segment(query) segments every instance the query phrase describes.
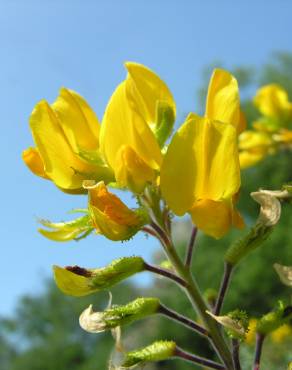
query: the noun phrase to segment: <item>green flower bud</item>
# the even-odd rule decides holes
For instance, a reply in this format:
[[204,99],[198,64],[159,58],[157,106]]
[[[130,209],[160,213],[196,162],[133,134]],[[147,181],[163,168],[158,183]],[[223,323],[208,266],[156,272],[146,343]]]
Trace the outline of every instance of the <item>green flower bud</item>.
[[112,329],[121,326],[126,325],[143,318],[151,315],[157,313],[160,306],[159,299],[155,298],[139,298],[134,301],[128,304],[119,306],[114,306],[102,312],[94,312],[91,305],[85,310],[81,313],[79,320],[80,326],[86,331],[93,333],[97,333]]
[[126,357],[122,365],[122,368],[132,368],[138,365],[141,365],[148,362],[152,362],[165,360],[170,358],[175,355],[176,346],[175,342],[171,341],[158,341],[144,348],[126,353]]
[[277,328],[290,321],[292,317],[292,306],[290,306],[284,307],[284,303],[280,302],[278,308],[274,311],[270,312],[262,317],[258,322],[257,327],[256,329],[258,333],[265,335],[277,329]]
[[42,235],[51,240],[55,241],[64,242],[72,240],[78,240],[85,237],[93,231],[93,227],[90,221],[90,218],[86,209],[86,215],[80,217],[76,219],[71,221],[65,222],[54,223],[47,220],[39,220],[40,223],[48,229],[40,229],[38,230]]
[[254,226],[250,228],[249,232],[244,236],[235,241],[228,249],[225,255],[225,261],[233,266],[235,265],[243,258],[252,251],[261,246],[264,242],[270,235],[273,230],[273,228],[278,222],[280,218],[281,212],[281,205],[279,201],[275,195],[268,191],[263,190],[250,194],[256,202],[257,201],[261,206],[259,216]]
[[125,257],[113,261],[113,262],[105,267],[97,269],[87,269],[76,266],[62,268],[58,266],[53,266],[55,281],[60,290],[69,295],[76,296],[83,296],[99,291],[107,289],[135,274],[144,270],[144,260],[140,257]]

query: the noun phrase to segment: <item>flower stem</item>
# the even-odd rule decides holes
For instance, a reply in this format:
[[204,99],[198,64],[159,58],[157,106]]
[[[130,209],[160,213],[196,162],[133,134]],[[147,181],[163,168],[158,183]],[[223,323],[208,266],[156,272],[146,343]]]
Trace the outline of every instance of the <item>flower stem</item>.
[[193,363],[200,365],[205,368],[215,369],[220,370],[224,370],[225,368],[224,366],[216,362],[206,359],[190,353],[186,352],[180,348],[178,347],[176,347],[175,354],[174,356]]
[[171,240],[160,227],[152,221],[151,225],[157,232],[159,234],[162,241],[165,252],[180,277],[187,282],[185,289],[190,300],[196,310],[199,314],[209,331],[211,339],[211,342],[224,363],[227,370],[233,370],[233,363],[231,353],[216,323],[206,312],[208,308],[202,297],[196,282],[188,268],[186,268],[177,253]]
[[177,283],[177,284],[183,286],[184,288],[187,284],[184,280],[177,275],[166,269],[156,266],[151,265],[147,263],[144,260],[144,266],[146,271],[152,272],[172,280]]
[[240,360],[239,355],[239,351],[240,343],[238,339],[233,338],[232,341],[232,354],[234,366],[235,370],[241,370]]
[[257,333],[256,338],[256,347],[254,361],[254,365],[253,370],[259,370],[260,368],[260,364],[261,356],[262,352],[263,344],[265,337],[263,334]]
[[230,281],[231,275],[233,270],[233,266],[227,262],[225,262],[224,267],[224,271],[218,296],[216,302],[215,307],[213,312],[215,315],[219,315],[222,307],[223,305],[224,300]]
[[185,262],[185,266],[190,269],[191,267],[193,252],[198,229],[197,228],[196,226],[193,226],[189,243],[187,248],[187,252]]
[[160,303],[159,313],[164,315],[168,317],[169,318],[181,323],[185,326],[195,331],[199,334],[205,337],[209,337],[209,334],[207,330],[192,320],[172,310]]

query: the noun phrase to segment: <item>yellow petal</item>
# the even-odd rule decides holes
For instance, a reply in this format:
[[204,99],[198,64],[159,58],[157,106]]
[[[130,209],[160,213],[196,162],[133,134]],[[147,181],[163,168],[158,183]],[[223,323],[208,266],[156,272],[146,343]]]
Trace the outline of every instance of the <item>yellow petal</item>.
[[69,241],[74,239],[77,240],[90,233],[93,229],[93,228],[89,221],[89,216],[87,215],[79,217],[77,219],[64,222],[60,222],[56,223],[46,220],[39,220],[40,223],[48,229],[37,229],[41,234],[47,238],[54,241],[63,242]]
[[116,180],[119,186],[123,187],[127,187],[135,193],[141,193],[144,189],[147,183],[152,182],[155,177],[155,171],[146,164],[135,152],[130,146],[122,146],[117,154],[118,158],[117,160],[116,175]]
[[238,133],[242,131],[245,128],[244,119],[240,110],[240,106],[239,91],[237,81],[230,73],[221,69],[215,69],[211,78],[209,85],[206,106],[206,112],[205,114],[209,119],[232,124],[237,128]]
[[159,101],[166,103],[172,108],[175,116],[176,110],[175,103],[171,93],[166,84],[152,71],[148,68],[140,64],[131,62],[127,62],[125,65],[129,73],[126,81],[127,87],[127,93],[133,104],[137,106],[147,123],[152,124],[156,122],[156,109]]
[[242,219],[238,212],[233,210],[232,203],[224,201],[216,201],[205,199],[207,200],[201,200],[195,203],[190,212],[193,221],[196,226],[206,234],[218,239],[225,235],[232,225],[241,228],[244,226]]
[[91,151],[99,149],[99,134],[100,126],[97,117],[86,101],[77,93],[72,90],[61,88],[60,93],[58,97],[51,107],[55,112],[59,120],[67,138],[73,150],[77,153],[81,150]]
[[162,157],[159,146],[152,131],[149,126],[139,113],[131,108],[131,105],[126,93],[126,83],[125,81],[119,85],[113,94],[109,102],[105,112],[102,124],[100,142],[101,146],[101,150],[110,166],[116,171],[117,165],[117,154],[121,147],[125,145],[130,146],[145,163],[150,167],[154,169],[158,169],[162,161]]
[[239,154],[240,167],[243,169],[245,169],[251,167],[255,165],[259,162],[265,158],[266,154],[265,152],[259,151],[241,151]]
[[243,112],[244,111],[240,111],[239,122],[237,127],[237,131],[239,134],[243,132],[247,127],[247,123],[245,115]]
[[254,344],[256,337],[256,332],[258,320],[254,318],[252,318],[249,320],[249,324],[248,329],[246,333],[245,342],[246,343],[249,345],[250,345]]
[[82,188],[82,182],[88,173],[88,179],[93,174],[96,168],[79,159],[72,150],[66,138],[58,120],[52,109],[50,107],[47,102],[43,101],[37,104],[30,117],[30,125],[37,148],[44,163],[45,171],[49,178],[53,180],[58,187],[65,189],[77,189]]
[[271,338],[274,343],[282,343],[287,338],[291,337],[292,333],[292,327],[286,323],[275,330],[271,333]]
[[89,208],[94,226],[98,229],[100,233],[104,235],[108,238],[115,241],[128,239],[136,233],[143,224],[143,218],[134,211],[130,209],[115,195],[107,190],[106,185],[102,181],[93,186],[87,186],[85,185],[88,190],[89,198]]
[[50,179],[49,178],[45,172],[44,165],[44,163],[41,157],[37,148],[32,148],[32,147],[23,151],[22,156],[22,158],[29,169],[36,175],[46,179]]
[[282,129],[278,131],[278,133],[273,135],[273,139],[278,142],[286,144],[291,144],[292,142],[292,130]]
[[196,117],[187,121],[182,125],[174,136],[168,148],[161,170],[161,186],[162,194],[172,210],[179,216],[190,210],[196,200],[205,199],[219,200],[231,198],[238,190],[240,186],[240,174],[239,161],[237,149],[237,141],[236,130],[232,125],[211,121],[205,118],[200,118]]
[[88,276],[80,275],[71,271],[68,269],[57,266],[53,266],[54,278],[58,287],[63,293],[74,296],[84,296],[98,290],[92,287],[91,280]]
[[272,146],[273,142],[270,135],[268,133],[249,130],[248,130],[244,132],[239,136],[239,148],[240,150],[261,149],[264,151],[268,150],[270,146]]
[[41,234],[48,239],[53,240],[51,241],[65,242],[73,240],[80,234],[80,231],[78,230],[59,230],[51,231],[43,229],[39,229],[40,234]]
[[292,116],[292,103],[289,102],[287,92],[280,86],[276,84],[269,84],[259,89],[254,99],[254,103],[263,115],[270,117],[277,118],[288,118]]

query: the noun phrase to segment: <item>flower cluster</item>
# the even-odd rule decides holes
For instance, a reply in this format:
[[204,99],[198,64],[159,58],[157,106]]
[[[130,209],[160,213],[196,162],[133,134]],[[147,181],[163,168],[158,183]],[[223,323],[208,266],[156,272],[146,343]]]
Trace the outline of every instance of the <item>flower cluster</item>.
[[[172,133],[176,112],[176,106],[171,93],[166,85],[154,72],[142,65],[128,62],[126,66],[128,74],[125,80],[118,86],[109,100],[101,124],[94,112],[85,100],[74,91],[62,87],[56,101],[50,105],[45,100],[37,104],[30,117],[30,126],[36,146],[23,151],[23,158],[30,170],[37,175],[54,182],[56,186],[65,192],[76,194],[89,193],[89,215],[91,222],[87,226],[113,240],[125,240],[135,234],[147,221],[142,209],[130,210],[114,194],[110,193],[106,186],[130,190],[140,199],[150,187],[161,195],[173,213],[179,216],[189,213],[194,223],[207,234],[217,238],[221,237],[233,226],[241,228],[245,225],[235,206],[240,187],[240,171],[237,144],[237,136],[245,129],[245,120],[240,108],[239,93],[237,81],[231,74],[223,70],[215,69],[211,78],[208,91],[205,114],[203,118],[191,112],[172,138],[169,145],[165,144]],[[53,233],[47,230],[43,234],[57,238],[56,227],[62,236],[65,230],[59,224],[47,224]],[[74,231],[71,222],[70,229],[72,238],[78,234],[79,223]]]
[[[37,104],[30,117],[30,124],[35,146],[23,151],[23,160],[33,173],[54,183],[61,191],[71,194],[86,194],[88,207],[74,211],[83,215],[68,222],[53,222],[41,220],[41,234],[54,241],[81,240],[94,231],[113,241],[126,241],[141,231],[158,239],[167,257],[166,267],[150,265],[139,256],[121,258],[102,268],[84,268],[79,266],[53,267],[56,284],[66,294],[79,297],[105,290],[134,275],[145,271],[157,274],[178,284],[187,295],[198,316],[197,322],[167,307],[156,297],[141,297],[125,305],[111,305],[102,312],[96,312],[91,305],[81,313],[79,323],[84,330],[95,334],[109,329],[116,334],[117,348],[125,352],[119,333],[121,327],[153,315],[163,315],[204,337],[213,346],[218,362],[185,351],[173,341],[159,340],[142,349],[126,352],[118,369],[132,368],[150,361],[158,361],[176,357],[207,368],[233,370],[240,370],[239,344],[252,336],[248,329],[249,319],[247,313],[237,308],[231,312],[220,315],[232,272],[239,263],[255,249],[262,245],[273,231],[281,216],[281,202],[290,202],[292,198],[291,186],[287,185],[279,191],[261,190],[250,195],[260,206],[259,217],[246,233],[230,245],[224,256],[224,273],[219,291],[211,294],[208,304],[201,293],[191,270],[193,249],[198,229],[216,239],[223,237],[233,227],[244,228],[244,221],[236,207],[241,185],[240,168],[252,165],[274,150],[291,145],[292,139],[289,127],[292,116],[292,106],[284,90],[274,85],[263,87],[254,100],[264,117],[254,124],[254,130],[246,130],[246,122],[240,107],[239,89],[235,76],[224,70],[215,68],[209,83],[204,116],[190,112],[181,126],[175,126],[176,104],[168,87],[153,71],[140,64],[127,62],[127,78],[120,83],[110,98],[100,124],[96,115],[84,98],[74,91],[63,88],[53,105],[43,101]],[[260,354],[264,338],[289,323],[292,315],[292,307],[281,303],[278,308],[256,321],[257,345],[254,368],[259,369]],[[183,216],[187,214],[191,217],[193,228],[184,263],[174,244],[171,226],[173,216]],[[129,208],[116,194],[116,190],[127,190],[138,200],[136,209]],[[282,282],[291,288],[291,267],[276,264],[275,268]],[[223,327],[232,345],[231,349],[218,323]]]
[[240,162],[242,168],[246,168],[254,165],[270,154],[273,154],[280,150],[292,148],[292,102],[289,101],[287,92],[280,86],[275,84],[269,84],[259,89],[254,99],[254,104],[262,115],[257,121],[253,123],[253,128],[242,133],[239,138]]

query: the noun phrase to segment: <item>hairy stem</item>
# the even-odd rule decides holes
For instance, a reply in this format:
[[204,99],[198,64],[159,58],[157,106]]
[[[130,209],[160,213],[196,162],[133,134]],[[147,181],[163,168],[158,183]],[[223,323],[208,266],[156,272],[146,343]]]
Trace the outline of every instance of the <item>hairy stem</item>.
[[241,370],[241,368],[239,354],[240,343],[238,339],[234,339],[233,337],[232,342],[232,354],[234,366],[235,370]]
[[159,275],[167,278],[172,280],[177,283],[177,284],[183,286],[184,288],[187,284],[182,278],[168,270],[160,267],[151,265],[145,262],[144,261],[144,266],[146,271],[152,272]]
[[218,296],[216,302],[215,307],[213,312],[215,315],[219,315],[222,307],[223,305],[224,299],[230,282],[231,274],[232,276],[233,267],[232,265],[226,262],[225,261],[224,267],[224,271]]
[[170,309],[162,304],[160,304],[159,313],[164,315],[171,319],[181,323],[182,324],[187,327],[190,328],[199,334],[205,337],[209,337],[209,334],[207,330],[203,327],[198,324],[194,321]]
[[228,370],[233,370],[233,363],[231,353],[216,323],[206,312],[208,308],[202,297],[196,282],[188,268],[186,268],[177,253],[172,242],[161,227],[153,222],[150,224],[160,235],[165,252],[180,277],[188,283],[185,289],[190,300],[196,310],[202,319],[209,331],[211,338],[211,342]]
[[257,333],[256,338],[256,345],[254,361],[253,370],[259,370],[260,368],[260,364],[261,356],[262,352],[263,344],[265,337],[263,334]]
[[185,266],[190,269],[191,267],[193,252],[198,229],[197,228],[196,226],[193,226],[189,243],[187,248],[187,252],[185,260]]
[[206,359],[190,353],[186,352],[180,348],[178,347],[176,347],[175,356],[184,360],[187,361],[200,365],[202,365],[202,367],[207,368],[213,369],[224,370],[225,368],[224,366],[216,362]]

